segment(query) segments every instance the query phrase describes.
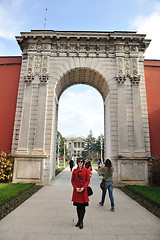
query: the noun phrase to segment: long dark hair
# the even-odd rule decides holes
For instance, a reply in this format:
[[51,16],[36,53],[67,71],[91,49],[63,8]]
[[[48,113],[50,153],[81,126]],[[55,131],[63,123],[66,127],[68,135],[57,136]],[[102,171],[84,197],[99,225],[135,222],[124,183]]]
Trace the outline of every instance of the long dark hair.
[[105,163],[105,167],[109,167],[108,168],[109,173],[111,170],[112,164],[110,159],[106,159],[104,165]]

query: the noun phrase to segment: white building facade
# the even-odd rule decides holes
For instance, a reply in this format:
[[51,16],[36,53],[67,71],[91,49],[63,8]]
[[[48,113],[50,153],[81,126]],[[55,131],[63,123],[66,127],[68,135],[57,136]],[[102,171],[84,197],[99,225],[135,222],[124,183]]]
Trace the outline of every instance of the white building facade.
[[85,143],[86,139],[81,137],[69,137],[65,138],[66,145],[68,152],[68,154],[71,159],[75,161],[77,158],[78,157],[82,157],[83,155],[83,154],[85,147]]

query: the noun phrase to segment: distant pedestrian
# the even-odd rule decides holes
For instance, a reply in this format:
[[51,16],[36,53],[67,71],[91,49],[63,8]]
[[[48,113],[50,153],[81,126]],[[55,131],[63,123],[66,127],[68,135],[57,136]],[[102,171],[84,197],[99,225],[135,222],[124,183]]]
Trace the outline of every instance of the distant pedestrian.
[[69,163],[70,167],[71,172],[74,166],[74,161],[71,159]]
[[97,163],[98,164],[98,168],[101,168],[102,167],[102,163],[100,158]]
[[92,170],[91,161],[87,161],[85,164],[85,168],[87,168],[90,174],[90,178],[92,174]]
[[89,205],[89,200],[87,192],[87,187],[90,181],[90,176],[89,172],[84,166],[84,159],[80,157],[80,158],[77,159],[77,168],[73,170],[71,182],[73,186],[73,193],[72,197],[73,205],[77,207],[77,211],[78,221],[75,227],[79,227],[81,230],[83,227],[83,221],[85,213],[85,207]]
[[107,159],[104,164],[105,166],[99,170],[100,174],[102,175],[105,182],[105,186],[102,191],[102,197],[101,202],[98,203],[102,206],[103,206],[105,199],[107,188],[108,190],[111,206],[111,211],[114,211],[114,205],[113,188],[113,177],[112,179],[114,168],[113,170],[112,164],[110,160],[111,159]]

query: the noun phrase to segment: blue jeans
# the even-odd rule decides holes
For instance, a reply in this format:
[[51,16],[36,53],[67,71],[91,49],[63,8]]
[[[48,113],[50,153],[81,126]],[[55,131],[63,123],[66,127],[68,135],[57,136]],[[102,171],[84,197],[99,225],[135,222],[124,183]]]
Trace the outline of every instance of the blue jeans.
[[109,196],[111,204],[111,207],[114,207],[114,203],[113,192],[113,182],[106,182],[106,186],[102,191],[102,198],[101,203],[104,204],[106,194],[107,188],[108,190]]

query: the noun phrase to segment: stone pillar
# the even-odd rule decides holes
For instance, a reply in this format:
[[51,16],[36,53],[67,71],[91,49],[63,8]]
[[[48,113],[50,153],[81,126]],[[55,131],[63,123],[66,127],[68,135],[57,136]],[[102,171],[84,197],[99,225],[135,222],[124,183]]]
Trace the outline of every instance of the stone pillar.
[[145,151],[144,136],[143,131],[142,114],[141,106],[140,91],[139,86],[140,76],[136,76],[138,77],[134,77],[131,79],[132,83],[133,102],[133,109],[134,127],[134,145],[135,143],[134,156],[137,157],[145,157],[146,155]]
[[110,121],[110,100],[109,96],[108,96],[105,101],[104,104],[104,135],[106,142],[105,140],[105,144],[104,148],[105,147],[104,151],[105,155],[104,157],[105,159],[109,158],[110,160],[111,156],[111,136]]
[[118,155],[127,156],[129,156],[128,139],[128,131],[127,122],[126,105],[126,101],[125,88],[124,84],[125,78],[124,76],[118,78]]
[[25,75],[25,85],[23,101],[23,107],[21,123],[20,130],[18,146],[16,153],[17,154],[29,154],[28,143],[29,139],[30,125],[31,105],[32,99],[32,81],[34,78],[34,76],[32,75]]
[[44,144],[45,136],[45,127],[46,111],[46,107],[47,87],[48,75],[40,75],[39,77],[40,81],[39,90],[38,102],[37,111],[37,116],[35,134],[34,143],[34,147],[32,151],[33,156],[34,155],[45,154]]
[[116,78],[118,85],[117,91],[118,97],[118,155],[121,155],[126,157],[130,156],[130,154],[128,144],[128,130],[127,121],[126,106],[126,102],[125,85],[126,77],[124,74],[124,60],[122,57],[118,57],[117,60],[117,73]]
[[134,155],[136,157],[146,157],[145,149],[144,136],[143,132],[142,113],[141,104],[140,93],[140,89],[139,85],[140,81],[140,76],[138,73],[138,59],[137,57],[133,57],[132,60],[132,74],[134,74],[130,77],[132,86],[133,102],[133,109],[134,127],[134,146],[135,144]]

